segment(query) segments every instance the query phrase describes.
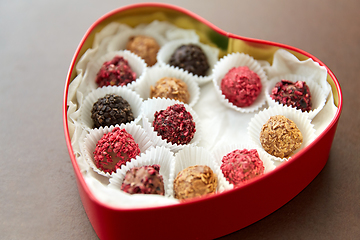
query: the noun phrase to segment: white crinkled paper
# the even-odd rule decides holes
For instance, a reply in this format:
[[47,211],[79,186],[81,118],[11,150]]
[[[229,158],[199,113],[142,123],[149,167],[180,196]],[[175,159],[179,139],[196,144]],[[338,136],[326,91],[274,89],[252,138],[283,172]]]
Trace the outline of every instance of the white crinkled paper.
[[[125,208],[131,208],[155,206],[174,204],[178,203],[177,199],[166,198],[162,196],[149,195],[147,196],[130,196],[122,192],[107,187],[109,183],[109,179],[95,173],[89,166],[81,154],[79,144],[84,138],[87,133],[78,122],[79,114],[79,110],[85,97],[83,93],[78,90],[86,73],[85,70],[88,62],[93,59],[98,58],[107,53],[108,49],[108,44],[112,41],[113,37],[125,31],[131,31],[131,28],[123,24],[115,23],[111,23],[96,35],[92,48],[87,50],[80,60],[76,67],[78,75],[69,85],[68,94],[68,106],[67,117],[72,146],[78,165],[87,185],[94,196],[100,201],[110,206]],[[247,130],[249,124],[252,117],[262,109],[251,113],[240,113],[225,106],[218,100],[213,84],[209,82],[201,86],[200,93],[200,98],[193,108],[201,121],[202,131],[201,141],[197,144],[210,152],[221,145],[246,144],[250,142]],[[293,55],[285,50],[278,50],[274,55],[273,65],[262,62],[265,71],[268,79],[281,75],[288,74],[304,75],[313,79],[323,88],[327,96],[326,104],[311,122],[316,130],[315,134],[318,135],[327,127],[335,115],[337,109],[334,103],[330,85],[326,81],[327,74],[326,69],[310,59],[304,61],[300,61]],[[168,41],[184,38],[191,39],[194,41],[198,41],[195,31],[180,29],[171,24],[164,22],[155,21],[147,25],[143,23],[136,28],[143,29],[152,28],[157,30],[162,37]]]

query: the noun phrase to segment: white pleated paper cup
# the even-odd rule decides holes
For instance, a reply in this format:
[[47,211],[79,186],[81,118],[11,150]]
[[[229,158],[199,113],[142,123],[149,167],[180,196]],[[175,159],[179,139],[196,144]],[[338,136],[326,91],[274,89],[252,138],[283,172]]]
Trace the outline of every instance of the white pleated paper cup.
[[[129,66],[131,67],[132,71],[136,73],[136,80],[126,85],[127,88],[133,89],[135,88],[137,83],[145,76],[147,68],[147,66],[144,60],[138,56],[127,50],[119,50],[121,51],[110,52],[100,57],[89,62],[86,69],[87,73],[85,78],[87,78],[83,80],[93,84],[96,80],[97,75],[99,71],[105,62],[111,61],[114,57],[119,56],[123,57],[124,59],[128,61]],[[97,85],[96,83],[95,86]]]
[[286,158],[282,158],[273,156],[266,152],[270,159],[274,161],[278,161],[282,162],[288,160],[292,156],[304,148],[312,142],[316,138],[314,126],[309,118],[300,111],[293,108],[285,108],[282,106],[274,106],[264,110],[255,115],[251,120],[248,126],[248,134],[250,138],[257,147],[263,149],[260,140],[260,133],[263,126],[269,119],[272,116],[281,115],[291,120],[295,123],[302,134],[303,138],[303,141],[301,145],[298,149],[294,151],[292,155]]
[[[147,99],[149,100],[144,101],[143,106],[143,114],[142,119],[143,127],[148,134],[151,140],[155,146],[163,146],[168,147],[171,151],[176,152],[183,148],[184,146],[189,145],[193,146],[198,144],[201,139],[201,126],[200,119],[194,110],[188,105],[176,100],[167,99],[159,98]],[[152,125],[154,119],[154,115],[156,111],[164,110],[168,107],[175,104],[180,104],[184,105],[186,110],[191,114],[195,123],[195,127],[196,131],[193,138],[189,143],[185,145],[173,143],[167,141],[162,139],[162,137],[157,135],[157,133]]]
[[175,166],[175,161],[174,154],[168,148],[164,147],[153,147],[147,151],[124,165],[114,173],[109,181],[110,182],[109,187],[114,188],[121,191],[121,186],[125,177],[126,173],[131,169],[135,167],[150,166],[156,164],[160,165],[160,169],[159,173],[163,178],[165,194],[163,195],[166,197],[173,197],[173,186]]
[[171,41],[167,43],[162,47],[160,49],[157,56],[157,60],[161,67],[166,65],[170,66],[169,63],[171,56],[175,51],[176,49],[182,45],[190,44],[194,44],[200,47],[203,51],[207,58],[209,66],[209,70],[207,72],[205,76],[199,76],[195,74],[185,71],[186,72],[194,77],[199,85],[201,85],[212,80],[213,76],[213,68],[216,63],[218,60],[219,51],[218,49],[205,44],[201,43],[197,41],[186,39],[180,39],[172,41]]
[[323,108],[326,102],[326,95],[324,91],[319,84],[318,84],[310,79],[303,76],[291,74],[286,74],[288,75],[283,75],[275,77],[269,80],[266,91],[266,95],[267,103],[271,106],[275,106],[280,105],[285,107],[289,107],[285,105],[278,102],[277,102],[271,98],[271,93],[273,88],[275,87],[276,83],[280,82],[283,79],[289,80],[295,83],[297,81],[304,81],[308,86],[310,91],[312,103],[312,108],[313,109],[308,112],[301,112],[306,115],[307,115],[308,118],[313,119]]
[[114,173],[110,173],[102,171],[102,170],[97,168],[94,162],[94,157],[93,153],[99,140],[106,134],[112,131],[115,127],[119,127],[120,129],[124,129],[130,134],[131,134],[135,141],[138,145],[141,153],[146,152],[149,148],[153,147],[153,144],[145,131],[141,126],[132,123],[128,124],[124,124],[108,127],[102,128],[102,127],[95,129],[90,130],[88,134],[85,137],[83,141],[80,141],[80,146],[81,152],[87,162],[94,171],[99,174],[106,177],[110,178]]
[[142,99],[146,100],[150,98],[151,86],[155,86],[157,81],[165,77],[170,77],[179,79],[185,82],[187,86],[190,97],[189,102],[185,103],[192,107],[196,104],[199,98],[200,94],[200,90],[199,86],[193,76],[181,69],[167,66],[155,66],[148,69],[146,75],[139,83],[135,90],[140,96]]
[[270,159],[269,154],[266,153],[263,149],[256,145],[251,143],[244,143],[242,144],[236,144],[224,145],[217,148],[212,152],[215,162],[215,166],[218,171],[219,180],[224,188],[225,189],[233,189],[234,185],[229,182],[225,177],[221,169],[222,161],[223,157],[229,153],[233,151],[238,149],[239,150],[248,149],[246,150],[256,149],[259,155],[260,160],[263,162],[264,170],[264,174],[269,172],[275,169],[277,167],[273,164],[275,163]]
[[185,146],[185,147],[175,154],[175,172],[174,177],[176,178],[179,172],[191,166],[200,165],[205,165],[211,168],[211,170],[215,173],[218,180],[217,189],[216,191],[219,192],[223,191],[225,189],[223,185],[221,183],[219,176],[219,171],[220,169],[216,167],[215,162],[215,160],[212,154],[206,149],[202,147],[194,146]]
[[[265,94],[267,83],[267,77],[265,72],[259,62],[252,57],[246,54],[235,52],[237,53],[228,54],[218,61],[213,70],[213,82],[216,92],[218,98],[221,103],[230,108],[236,111],[243,113],[248,113],[257,111],[261,109],[266,103],[266,98]],[[233,67],[247,66],[250,70],[254,72],[259,76],[262,86],[261,92],[256,99],[250,106],[244,107],[238,107],[229,101],[222,92],[221,87],[221,82],[224,77]]]
[[126,50],[127,43],[128,43],[131,37],[141,36],[150,37],[154,39],[159,46],[160,49],[168,41],[155,30],[157,29],[152,29],[152,30],[145,28],[136,28],[134,29],[129,29],[126,31],[117,33],[109,42],[107,47],[107,51],[111,52],[113,51]]
[[82,106],[80,107],[79,122],[83,125],[85,129],[90,129],[94,128],[94,122],[91,116],[91,111],[95,102],[96,102],[101,98],[108,94],[112,94],[120,96],[128,102],[130,106],[133,113],[134,119],[131,123],[137,124],[140,120],[142,116],[141,111],[142,113],[142,108],[143,100],[137,93],[129,89],[124,86],[121,87],[117,86],[105,86],[107,87],[98,88],[90,92],[86,97],[84,101]]

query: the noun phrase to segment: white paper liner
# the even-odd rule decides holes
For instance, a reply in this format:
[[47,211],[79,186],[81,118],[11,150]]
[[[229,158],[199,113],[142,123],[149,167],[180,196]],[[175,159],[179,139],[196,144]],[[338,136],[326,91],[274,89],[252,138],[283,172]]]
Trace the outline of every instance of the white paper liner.
[[87,66],[85,74],[83,80],[83,84],[85,84],[88,88],[84,91],[84,95],[87,95],[90,91],[95,89],[98,87],[95,81],[97,74],[101,68],[104,63],[111,60],[116,56],[121,56],[128,61],[130,67],[131,67],[132,71],[136,73],[136,80],[126,85],[126,87],[131,89],[135,88],[137,83],[143,78],[145,74],[147,69],[146,64],[143,59],[127,50],[122,51],[110,52],[99,58],[89,62]]
[[266,153],[263,149],[258,146],[254,144],[248,143],[243,143],[239,144],[232,144],[220,146],[213,151],[212,153],[214,157],[215,162],[215,166],[217,170],[217,173],[219,177],[219,180],[224,188],[225,189],[233,189],[234,185],[229,182],[225,177],[221,169],[222,161],[223,157],[229,153],[237,149],[241,150],[245,149],[249,150],[252,149],[256,149],[259,155],[259,156],[263,163],[264,168],[264,174],[269,172],[275,169],[277,167],[273,164],[275,163],[270,159],[269,154],[266,154]]
[[[164,146],[168,147],[171,151],[176,152],[178,151],[187,145],[191,145],[193,146],[198,144],[201,139],[201,125],[200,120],[198,116],[194,110],[188,105],[176,100],[158,98],[150,99],[143,102],[143,110],[144,108],[142,119],[143,127],[148,134],[151,140],[155,146]],[[177,144],[173,144],[162,139],[161,136],[158,136],[157,133],[152,126],[154,119],[154,115],[156,111],[165,110],[169,106],[173,105],[175,104],[183,104],[188,112],[192,115],[195,126],[196,131],[193,138],[189,143],[185,145]]]
[[168,63],[172,54],[174,53],[177,48],[184,44],[188,44],[192,43],[195,44],[201,48],[206,56],[209,64],[209,69],[206,75],[207,76],[201,76],[195,75],[192,73],[187,72],[189,71],[184,71],[186,72],[194,77],[199,85],[201,85],[212,80],[213,76],[213,70],[212,70],[218,59],[219,50],[218,49],[205,44],[203,44],[197,41],[186,39],[182,39],[178,40],[170,41],[161,48],[160,49],[157,56],[158,63],[159,63],[161,67],[166,65],[171,66]]
[[122,97],[129,103],[134,116],[134,120],[129,123],[135,123],[135,124],[139,122],[142,116],[141,111],[142,113],[142,105],[143,101],[137,93],[129,89],[124,86],[120,87],[121,86],[105,86],[107,87],[98,88],[89,93],[85,99],[80,109],[79,123],[80,123],[87,129],[93,129],[94,123],[91,117],[91,112],[93,105],[98,99],[103,97],[107,94],[115,94]]
[[[265,105],[266,101],[265,93],[267,84],[267,77],[263,69],[259,63],[252,57],[246,54],[235,52],[237,53],[228,54],[218,61],[213,70],[213,82],[219,101],[228,107],[234,110],[244,113],[248,113],[253,112],[258,110]],[[227,99],[225,97],[222,93],[221,88],[221,81],[228,72],[228,71],[234,67],[239,67],[241,66],[248,66],[250,70],[256,73],[259,77],[261,81],[262,87],[261,91],[259,95],[252,105],[245,107],[238,107],[233,104]]]
[[99,169],[95,166],[93,153],[96,147],[97,142],[102,138],[104,134],[111,132],[115,127],[120,127],[120,129],[124,129],[130,134],[131,134],[135,141],[138,145],[141,153],[143,153],[150,148],[154,146],[147,134],[141,126],[131,123],[125,124],[117,125],[109,127],[94,129],[90,130],[89,132],[81,142],[80,140],[80,147],[82,154],[91,168],[97,173],[103,176],[107,177],[111,177],[114,173],[108,173],[103,171]]
[[293,108],[285,108],[282,106],[275,106],[264,110],[255,115],[251,120],[248,126],[248,134],[255,145],[260,148],[263,149],[263,148],[260,142],[260,134],[262,127],[268,120],[271,116],[280,115],[284,116],[291,120],[295,123],[302,134],[303,138],[303,141],[299,149],[295,150],[292,155],[286,158],[281,158],[271,155],[266,152],[270,159],[274,161],[278,161],[282,162],[288,160],[292,156],[304,148],[312,142],[316,138],[314,126],[309,118],[300,111]]
[[[151,148],[147,151],[124,165],[114,173],[109,181],[110,183],[107,187],[113,188],[120,191],[122,183],[125,177],[127,171],[134,167],[148,166],[156,164],[160,165],[160,169],[159,174],[163,177],[165,194],[163,195],[166,197],[173,197],[173,186],[175,166],[175,160],[174,155],[168,148],[164,147],[154,147],[156,148]],[[144,201],[146,201],[146,194],[142,194],[144,197]]]
[[301,112],[304,114],[308,116],[308,118],[313,119],[320,111],[324,106],[326,101],[325,93],[321,86],[319,85],[311,79],[303,76],[291,74],[287,74],[287,75],[278,76],[273,78],[269,80],[266,91],[266,99],[269,106],[273,106],[280,105],[285,107],[289,107],[287,105],[281,104],[277,102],[271,98],[271,92],[277,82],[279,82],[283,79],[289,80],[293,82],[300,81],[305,81],[308,86],[310,91],[312,103],[312,110],[308,112]]
[[215,191],[220,192],[224,190],[224,186],[222,185],[219,177],[219,173],[218,169],[215,164],[215,160],[213,156],[210,152],[210,151],[202,147],[194,146],[185,146],[185,147],[175,154],[175,170],[174,179],[176,178],[179,172],[188,167],[198,165],[206,165],[211,168],[212,171],[216,174],[218,181],[217,190]]
[[173,77],[181,80],[185,82],[188,88],[189,93],[190,97],[188,105],[192,107],[195,105],[199,98],[200,94],[200,89],[198,85],[194,76],[190,75],[182,69],[166,66],[155,66],[148,69],[145,77],[140,81],[135,90],[140,96],[142,99],[146,100],[150,98],[150,87],[155,85],[157,81],[164,77]]

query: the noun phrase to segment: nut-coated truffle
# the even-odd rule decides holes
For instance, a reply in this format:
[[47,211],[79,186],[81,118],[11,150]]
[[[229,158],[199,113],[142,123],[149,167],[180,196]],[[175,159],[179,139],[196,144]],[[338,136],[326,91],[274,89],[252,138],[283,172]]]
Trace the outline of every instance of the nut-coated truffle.
[[188,88],[186,83],[180,79],[179,79],[172,77],[163,77],[156,82],[155,86],[151,86],[150,93],[150,97],[153,98],[158,98],[156,97],[164,98],[168,98],[176,100],[178,100],[187,104],[189,103],[190,95]]
[[96,80],[95,80],[98,85],[98,87],[109,86],[123,86],[136,80],[136,73],[132,71],[132,70],[127,60],[125,59],[121,56],[115,56],[113,59],[104,63],[98,73],[97,72]]
[[279,103],[299,109],[303,112],[309,112],[312,108],[311,94],[308,85],[303,81],[297,81],[294,83],[291,81],[283,79],[274,86],[271,93],[271,98]]
[[209,69],[210,68],[207,57],[203,51],[200,47],[194,44],[186,44],[179,46],[171,56],[169,61],[169,65],[181,68],[188,71],[189,72],[199,76],[206,76]]
[[185,199],[202,196],[208,194],[216,193],[215,192],[217,188],[218,182],[216,174],[211,170],[211,168],[205,165],[194,165],[196,166],[191,166],[180,171],[174,181],[174,188],[175,198],[180,199]]
[[91,117],[94,123],[94,127],[96,128],[114,125],[123,123],[127,123],[133,121],[134,119],[133,113],[131,109],[130,104],[124,99],[120,96],[113,94],[108,94],[103,97],[98,99],[93,105],[91,112]]
[[129,170],[126,174],[121,187],[121,190],[130,194],[153,194],[164,195],[164,186],[163,177],[159,174],[160,168],[158,164],[150,166],[134,167]]
[[221,85],[220,85],[222,93],[225,97],[227,99],[233,104],[238,107],[246,107],[252,105],[259,95],[261,93],[262,85],[260,78],[257,74],[249,69],[248,66],[241,66],[239,67],[235,67],[229,70],[226,74],[221,81]]
[[145,61],[148,66],[153,66],[157,61],[157,54],[160,48],[159,44],[157,42],[154,38],[148,36],[139,35],[130,37],[129,41],[127,42],[126,49],[141,57]]
[[260,158],[256,149],[249,149],[251,150],[243,149],[241,150],[237,149],[225,155],[222,160],[221,169],[224,175],[228,182],[232,184],[236,187],[244,183],[250,179],[254,178],[264,173],[264,168],[262,160]]
[[97,142],[96,147],[93,153],[94,155],[94,162],[97,168],[101,170],[110,174],[114,172],[124,164],[134,158],[140,154],[140,150],[138,145],[135,141],[131,134],[130,134],[124,129],[120,129],[119,127],[115,127],[111,132],[104,134],[102,138]]
[[262,127],[260,134],[260,140],[261,144],[265,151],[274,156],[282,158],[285,158],[289,156],[296,150],[300,147],[303,141],[303,137],[302,134],[295,123],[291,120],[281,115],[277,115],[269,118],[269,119]]

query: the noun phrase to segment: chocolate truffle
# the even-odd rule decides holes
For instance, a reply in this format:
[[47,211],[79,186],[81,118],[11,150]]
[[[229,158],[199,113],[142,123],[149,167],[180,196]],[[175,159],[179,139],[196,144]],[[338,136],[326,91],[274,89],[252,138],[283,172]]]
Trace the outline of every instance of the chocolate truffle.
[[157,54],[160,48],[160,47],[154,38],[146,36],[140,35],[136,35],[138,36],[134,36],[130,37],[129,41],[127,42],[126,49],[141,57],[145,61],[148,66],[153,66],[157,61]]
[[121,190],[130,194],[153,194],[164,195],[164,186],[163,177],[159,174],[160,166],[158,165],[152,165],[154,166],[149,166],[135,167],[129,170],[126,174],[121,187]]
[[192,116],[186,109],[183,104],[175,104],[170,106],[165,110],[156,111],[154,115],[153,127],[159,137],[160,136],[164,140],[173,144],[186,144],[190,142],[193,138],[196,131],[195,127],[195,123]]
[[188,71],[189,72],[199,76],[206,76],[206,74],[210,67],[208,62],[207,57],[203,51],[200,47],[194,44],[188,44],[186,45],[182,45],[176,49],[174,53],[171,56],[169,61],[169,65],[181,68]]
[[264,168],[262,160],[260,158],[256,149],[249,149],[251,150],[244,149],[242,150],[236,149],[223,157],[221,167],[220,167],[227,181],[234,185],[236,187],[242,184],[250,179],[254,178],[264,173]]
[[94,122],[94,127],[96,128],[114,125],[123,123],[127,123],[133,121],[134,119],[133,113],[130,106],[128,102],[120,96],[112,94],[106,94],[103,98],[99,98],[93,105],[91,112],[91,117]]
[[279,103],[299,109],[303,112],[309,112],[312,108],[311,96],[309,88],[304,81],[297,81],[294,83],[291,81],[284,79],[277,83],[273,89],[272,88],[271,97],[272,99]]
[[246,107],[252,105],[259,95],[261,93],[262,85],[261,81],[259,77],[256,73],[252,71],[246,66],[242,66],[238,67],[234,67],[228,71],[224,77],[221,81],[221,90],[227,100],[233,104],[238,107]]
[[291,120],[281,115],[277,115],[271,117],[263,126],[260,133],[260,140],[261,144],[265,151],[274,156],[282,158],[290,156],[293,152],[301,146],[303,139],[302,134],[295,123]]
[[94,162],[97,168],[105,172],[111,173],[114,172],[124,164],[134,158],[140,154],[140,150],[137,143],[134,140],[131,134],[130,134],[124,129],[120,129],[119,127],[115,127],[110,133],[104,134],[102,138],[97,142],[96,147],[93,153],[94,155]]
[[156,82],[155,86],[151,86],[150,93],[150,97],[153,98],[159,97],[162,98],[168,98],[176,100],[178,100],[187,104],[189,103],[190,96],[187,85],[185,82],[179,79],[171,77],[165,77],[160,79]]
[[180,199],[186,199],[201,196],[208,194],[215,193],[218,183],[217,177],[215,173],[211,169],[211,168],[205,165],[194,165],[196,166],[191,166],[180,171],[174,181],[174,188],[175,198]]
[[136,80],[136,73],[132,71],[131,67],[128,63],[128,61],[121,56],[115,56],[113,59],[104,63],[101,68],[97,74],[96,81],[99,87],[108,86],[123,86]]

